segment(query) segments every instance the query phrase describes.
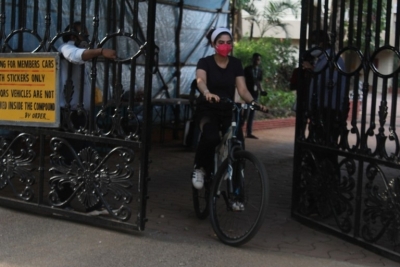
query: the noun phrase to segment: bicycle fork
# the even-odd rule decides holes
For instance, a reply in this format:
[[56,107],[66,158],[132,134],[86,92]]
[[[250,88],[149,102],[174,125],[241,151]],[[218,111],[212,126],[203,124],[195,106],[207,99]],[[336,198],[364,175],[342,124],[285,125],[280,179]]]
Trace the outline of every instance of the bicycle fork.
[[227,185],[227,191],[220,192],[224,199],[227,209],[228,210],[237,212],[240,211],[244,211],[245,207],[243,202],[240,198],[243,189],[242,185],[243,169],[236,170],[235,176],[238,183],[235,187],[234,184],[234,179],[233,161],[229,160],[226,173],[224,175],[223,179],[221,179],[221,183],[225,182]]

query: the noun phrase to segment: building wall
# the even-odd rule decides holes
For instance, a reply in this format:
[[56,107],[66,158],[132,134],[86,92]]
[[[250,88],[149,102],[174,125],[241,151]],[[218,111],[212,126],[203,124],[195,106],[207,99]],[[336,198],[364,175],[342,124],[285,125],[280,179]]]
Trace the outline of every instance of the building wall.
[[[293,39],[300,39],[300,17],[301,11],[299,8],[297,19],[289,10],[285,15],[283,21],[288,24],[287,29],[289,37]],[[246,11],[242,11],[243,22],[243,36],[250,36],[251,22],[251,17]],[[286,35],[282,30],[278,29],[271,29],[264,34],[264,37],[286,38]],[[254,0],[253,2],[258,11],[259,14],[262,14],[264,8],[271,0]],[[253,37],[257,38],[261,37],[260,30],[258,26],[254,22],[253,33]],[[301,1],[299,0],[291,0],[294,1]]]

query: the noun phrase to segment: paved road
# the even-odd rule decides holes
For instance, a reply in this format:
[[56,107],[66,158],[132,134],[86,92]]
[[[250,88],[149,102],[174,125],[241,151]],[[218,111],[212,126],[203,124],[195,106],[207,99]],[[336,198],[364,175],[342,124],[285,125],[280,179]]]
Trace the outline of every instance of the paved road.
[[168,142],[163,145],[155,144],[151,156],[153,161],[150,171],[152,178],[149,190],[148,216],[149,221],[144,232],[128,234],[57,219],[37,216],[0,207],[0,267],[65,266],[208,266],[282,266],[286,267],[357,266],[400,266],[400,263],[394,262],[361,248],[329,235],[306,227],[291,219],[290,214],[291,180],[294,127],[255,132],[261,139],[246,141],[247,149],[254,152],[265,164],[269,173],[271,188],[271,200],[268,216],[265,223],[255,238],[247,244],[239,248],[228,247],[219,242],[215,236],[208,220],[200,221],[196,218],[192,207],[190,185],[190,174],[194,153],[185,149],[177,142]]

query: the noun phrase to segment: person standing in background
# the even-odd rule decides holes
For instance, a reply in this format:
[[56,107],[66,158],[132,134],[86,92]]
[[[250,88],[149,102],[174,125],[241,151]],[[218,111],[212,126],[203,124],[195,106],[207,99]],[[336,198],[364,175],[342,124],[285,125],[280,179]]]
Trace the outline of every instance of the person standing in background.
[[[82,73],[78,65],[82,65],[94,58],[101,56],[108,59],[117,59],[116,51],[112,49],[102,48],[97,48],[89,49],[89,34],[86,28],[82,28],[82,24],[80,21],[76,21],[65,28],[64,32],[72,32],[69,34],[62,35],[63,42],[57,50],[62,54],[64,60],[61,61],[60,72],[60,87],[63,91],[64,87],[69,80],[73,83],[74,91],[71,96],[64,97],[64,92],[61,90],[60,106],[64,108],[68,103],[72,109],[76,109],[78,104],[79,90],[84,90],[83,96],[84,96],[83,100],[84,108],[89,110],[90,100],[90,78],[89,74],[84,73],[85,77],[81,77]],[[73,65],[70,76],[68,78],[68,62],[72,63]],[[75,34],[79,32],[79,36]],[[83,80],[83,86],[81,83]]]
[[[263,76],[261,65],[261,55],[258,53],[254,53],[252,57],[252,65],[245,67],[244,72],[245,79],[246,85],[249,91],[253,97],[255,101],[258,101],[259,92],[262,96],[268,94],[262,88],[261,84]],[[248,138],[259,139],[252,134],[252,127],[254,118],[255,110],[247,109],[244,116],[247,120],[246,131],[246,137]]]
[[[302,68],[309,72],[310,82],[308,95],[309,101],[308,109],[318,115],[322,122],[316,130],[317,138],[324,140],[328,139],[330,142],[337,143],[343,124],[347,118],[347,113],[345,108],[349,106],[348,93],[346,89],[346,76],[339,73],[335,66],[329,67],[328,56],[331,56],[331,46],[330,37],[328,33],[322,30],[316,30],[311,33],[310,40],[312,49],[310,50],[311,60],[309,55],[302,61]],[[341,69],[345,69],[344,61],[340,56],[336,63],[337,67]],[[330,128],[326,127],[330,123]]]

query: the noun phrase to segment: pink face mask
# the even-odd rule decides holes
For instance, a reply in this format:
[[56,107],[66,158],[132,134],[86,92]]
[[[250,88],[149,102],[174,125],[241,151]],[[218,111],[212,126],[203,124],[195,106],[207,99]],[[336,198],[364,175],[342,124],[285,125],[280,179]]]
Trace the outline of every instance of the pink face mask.
[[227,57],[228,55],[232,50],[232,45],[230,44],[221,44],[215,47],[215,49],[216,53],[222,56],[223,57]]

